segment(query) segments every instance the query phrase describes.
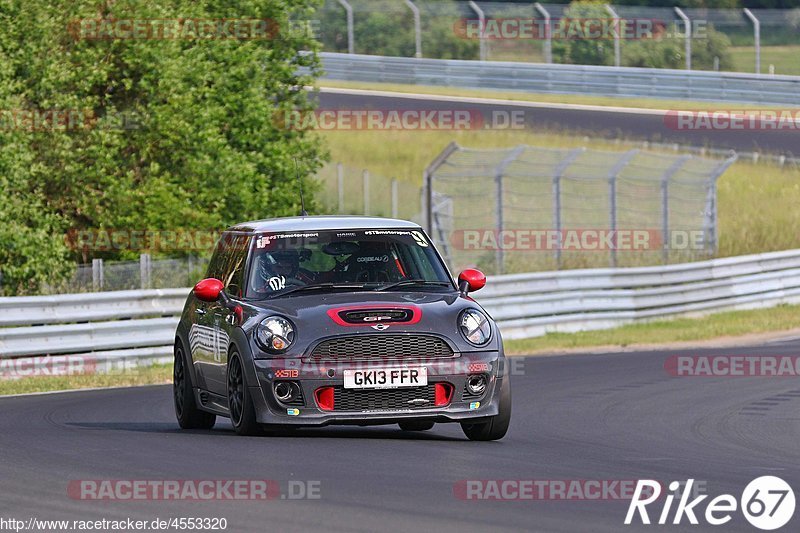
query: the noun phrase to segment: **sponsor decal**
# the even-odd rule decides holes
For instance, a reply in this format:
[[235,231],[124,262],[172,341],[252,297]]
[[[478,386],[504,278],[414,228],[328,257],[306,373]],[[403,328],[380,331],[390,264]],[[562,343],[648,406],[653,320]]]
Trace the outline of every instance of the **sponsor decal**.
[[428,247],[428,244],[424,236],[421,232],[417,231],[413,231],[412,236],[417,244],[421,247]]
[[384,255],[382,256],[366,256],[357,258],[357,262],[362,263],[374,262],[387,263],[389,262],[389,255]]
[[283,276],[274,276],[269,278],[268,282],[269,286],[272,291],[276,291],[284,289],[286,286],[286,278]]
[[469,405],[469,409],[472,410],[480,408],[481,404],[480,402],[471,402]]
[[292,416],[297,416],[300,414],[300,410],[295,408],[291,408],[287,409],[287,415]]
[[263,234],[259,236],[256,242],[257,248],[262,249],[269,247],[273,241],[278,240],[292,239],[303,240],[311,239],[319,237],[319,232],[314,233],[297,233],[275,234]]

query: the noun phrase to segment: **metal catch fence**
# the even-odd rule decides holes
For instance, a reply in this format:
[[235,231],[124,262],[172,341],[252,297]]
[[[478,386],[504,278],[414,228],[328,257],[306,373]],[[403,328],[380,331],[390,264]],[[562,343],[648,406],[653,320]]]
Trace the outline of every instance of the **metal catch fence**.
[[427,229],[455,272],[471,265],[494,274],[570,268],[630,266],[697,260],[711,256],[717,249],[716,180],[736,159],[735,153],[723,160],[686,155],[670,155],[634,149],[626,152],[608,152],[584,149],[548,149],[523,145],[508,149],[467,149],[452,142],[425,172]]

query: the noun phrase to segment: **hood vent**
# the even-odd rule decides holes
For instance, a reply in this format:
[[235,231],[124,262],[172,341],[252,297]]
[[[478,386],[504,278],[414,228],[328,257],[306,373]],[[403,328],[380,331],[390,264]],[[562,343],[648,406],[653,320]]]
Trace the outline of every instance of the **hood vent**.
[[415,314],[412,309],[397,309],[387,308],[385,309],[344,310],[338,313],[339,317],[345,322],[351,324],[364,324],[366,325],[380,323],[399,323],[410,322]]

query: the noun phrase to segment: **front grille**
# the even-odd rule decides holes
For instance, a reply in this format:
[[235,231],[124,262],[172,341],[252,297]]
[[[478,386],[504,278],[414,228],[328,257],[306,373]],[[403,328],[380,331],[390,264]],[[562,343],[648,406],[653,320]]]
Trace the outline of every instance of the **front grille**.
[[334,411],[372,411],[418,409],[434,407],[435,403],[435,387],[433,383],[423,387],[388,389],[347,389],[340,387],[334,387]]
[[316,359],[349,360],[359,359],[366,360],[408,358],[425,358],[452,357],[454,353],[447,343],[440,338],[428,335],[360,335],[354,336],[340,337],[326,340],[317,345],[311,353],[311,357]]

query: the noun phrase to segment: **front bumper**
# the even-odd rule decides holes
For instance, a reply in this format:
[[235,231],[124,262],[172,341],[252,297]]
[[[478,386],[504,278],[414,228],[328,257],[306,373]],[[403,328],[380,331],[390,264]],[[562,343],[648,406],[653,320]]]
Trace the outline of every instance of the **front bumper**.
[[[296,358],[253,359],[259,386],[251,386],[250,391],[255,405],[257,422],[264,424],[273,424],[303,426],[321,426],[333,424],[349,424],[358,425],[389,424],[411,419],[439,422],[463,422],[497,415],[499,411],[499,394],[503,376],[504,357],[497,351],[463,353],[454,358],[430,359],[403,359],[388,361],[347,361],[327,362]],[[357,410],[325,410],[320,408],[314,391],[324,387],[342,388],[344,384],[343,371],[347,369],[363,369],[408,367],[414,368],[423,367],[427,368],[428,384],[445,383],[452,385],[454,391],[447,405],[400,408],[384,408]],[[303,399],[303,404],[288,404],[278,401],[273,390],[273,384],[277,381],[293,381],[301,387]],[[467,377],[474,374],[486,374],[488,384],[482,396],[469,395],[466,391]]]

